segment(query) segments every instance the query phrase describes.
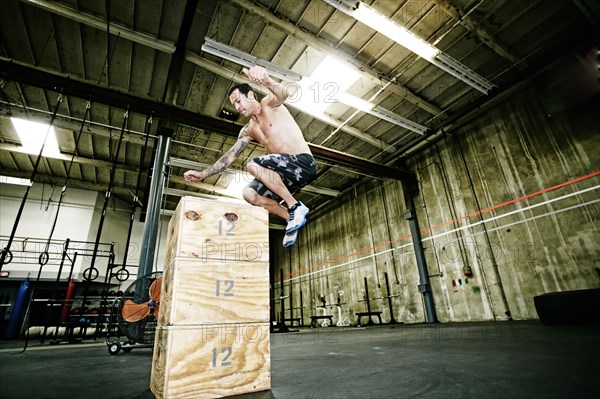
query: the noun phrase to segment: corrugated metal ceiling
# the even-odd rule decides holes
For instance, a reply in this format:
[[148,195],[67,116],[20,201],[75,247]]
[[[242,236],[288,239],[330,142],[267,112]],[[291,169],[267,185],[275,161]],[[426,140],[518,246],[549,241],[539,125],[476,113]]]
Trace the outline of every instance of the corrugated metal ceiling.
[[[26,66],[79,79],[95,85],[157,101],[171,101],[176,107],[222,120],[222,110],[235,113],[226,93],[234,82],[243,80],[240,65],[201,51],[205,36],[306,76],[328,54],[361,69],[360,77],[348,92],[429,129],[425,137],[370,114],[339,104],[328,110],[327,123],[291,106],[292,113],[310,143],[378,164],[399,167],[403,156],[421,141],[437,134],[448,122],[530,75],[533,68],[552,62],[553,58],[569,49],[583,34],[597,27],[598,9],[592,1],[550,0],[450,0],[366,1],[370,6],[492,82],[497,87],[487,96],[322,0],[290,1],[203,0],[196,2],[188,40],[183,44],[177,42],[185,16],[186,0],[98,0],[88,1],[4,0],[0,17],[0,56]],[[125,110],[97,102],[91,99],[90,122],[83,128],[70,178],[70,186],[101,191],[106,189]],[[2,175],[29,178],[36,156],[20,153],[20,143],[6,117],[19,116],[48,121],[59,94],[5,77],[1,84],[0,148]],[[64,160],[44,159],[36,180],[61,185],[68,169],[88,99],[65,95],[55,123]],[[169,122],[176,129],[170,156],[211,165],[236,140],[216,129]],[[129,202],[138,177],[138,163],[143,151],[146,115],[131,111],[129,129],[117,158],[114,193]],[[376,173],[342,165],[329,159],[318,158],[321,171],[313,187],[342,192],[365,178],[377,178]],[[180,176],[187,168],[174,167],[169,188],[218,195],[233,177],[231,173],[209,178],[204,185],[187,185]],[[175,75],[175,94],[171,100],[166,90],[177,48],[183,50],[181,71]],[[333,197],[304,190],[299,197],[311,206],[321,206]],[[233,166],[242,170],[245,159],[265,153],[260,146],[250,146]],[[143,183],[152,158],[147,150],[142,160]],[[153,118],[152,136],[160,123],[169,124],[164,118]],[[173,208],[179,197],[169,196],[168,207]],[[245,121],[234,118],[237,130]]]

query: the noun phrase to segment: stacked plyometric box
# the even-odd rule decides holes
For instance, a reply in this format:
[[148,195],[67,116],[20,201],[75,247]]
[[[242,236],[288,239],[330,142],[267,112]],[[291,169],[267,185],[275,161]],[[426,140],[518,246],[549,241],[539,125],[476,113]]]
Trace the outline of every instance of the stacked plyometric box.
[[268,214],[264,209],[238,203],[183,197],[169,223],[167,247],[151,377],[151,390],[157,398],[209,398],[229,396],[270,389],[269,290]]

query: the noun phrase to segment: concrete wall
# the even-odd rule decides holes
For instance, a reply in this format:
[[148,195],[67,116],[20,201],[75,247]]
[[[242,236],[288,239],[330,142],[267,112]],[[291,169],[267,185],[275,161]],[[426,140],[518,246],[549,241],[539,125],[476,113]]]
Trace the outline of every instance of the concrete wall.
[[[594,109],[600,109],[598,97],[561,113],[548,117],[534,89],[526,87],[522,92],[486,110],[470,121],[451,131],[447,137],[408,160],[408,166],[417,175],[419,192],[414,199],[422,235],[437,314],[440,321],[472,321],[514,319],[536,319],[533,296],[547,292],[600,287],[598,228],[599,219],[600,121]],[[417,288],[419,279],[412,249],[408,222],[403,218],[404,203],[401,183],[390,181],[370,181],[338,200],[339,207],[325,215],[309,222],[300,233],[299,243],[289,251],[280,247],[280,236],[274,237],[273,264],[276,270],[275,298],[280,296],[279,269],[283,268],[284,296],[292,294],[293,307],[299,307],[302,291],[305,323],[310,315],[322,314],[320,298],[325,295],[327,305],[336,304],[340,292],[346,322],[356,323],[355,312],[366,310],[364,278],[367,282],[372,310],[383,311],[384,322],[391,320],[384,273],[388,276],[394,320],[408,323],[425,321],[422,300]],[[331,306],[324,313],[337,315],[337,307]],[[299,309],[294,309],[294,317],[299,317]],[[274,312],[279,313],[279,301]]]

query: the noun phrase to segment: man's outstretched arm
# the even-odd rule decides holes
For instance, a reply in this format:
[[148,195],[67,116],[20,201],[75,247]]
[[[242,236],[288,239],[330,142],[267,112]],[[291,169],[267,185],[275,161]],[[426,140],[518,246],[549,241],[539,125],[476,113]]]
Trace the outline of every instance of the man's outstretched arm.
[[241,154],[247,146],[251,139],[247,131],[250,124],[246,124],[242,129],[236,143],[220,158],[211,166],[201,171],[189,170],[184,173],[184,180],[192,182],[201,181],[215,174],[221,173],[231,165]]

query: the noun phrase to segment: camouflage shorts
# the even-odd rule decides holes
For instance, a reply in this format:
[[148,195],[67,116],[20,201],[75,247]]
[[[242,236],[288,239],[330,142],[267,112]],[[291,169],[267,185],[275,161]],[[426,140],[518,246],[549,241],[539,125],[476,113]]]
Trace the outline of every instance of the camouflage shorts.
[[[299,154],[295,155],[289,154],[269,154],[264,156],[253,158],[252,161],[261,166],[272,170],[278,173],[291,194],[298,192],[303,187],[307,185],[315,179],[317,171],[316,166],[316,162],[311,154]],[[260,180],[254,179],[248,186],[261,195],[275,200],[279,202],[282,199],[277,195],[269,190]]]

